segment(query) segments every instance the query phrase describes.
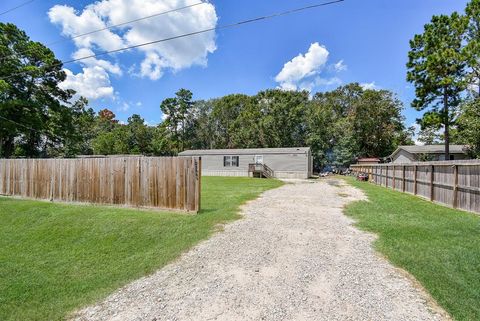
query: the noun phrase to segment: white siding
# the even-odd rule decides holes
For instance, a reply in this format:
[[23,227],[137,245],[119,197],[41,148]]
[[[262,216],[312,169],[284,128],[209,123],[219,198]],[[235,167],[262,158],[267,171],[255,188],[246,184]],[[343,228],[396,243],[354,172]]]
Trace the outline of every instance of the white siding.
[[404,150],[400,150],[397,154],[394,155],[393,163],[409,163],[415,161],[413,155]]
[[264,163],[268,166],[274,171],[293,171],[308,172],[309,168],[308,167],[308,159],[307,155],[303,154],[268,154],[264,156]]
[[[278,178],[307,178],[311,176],[311,172],[312,162],[310,153],[272,154],[272,153],[244,155],[235,154],[234,149],[226,155],[202,155],[202,174],[206,176],[248,176],[248,165],[254,162],[254,155],[263,155],[263,162],[274,171],[274,176]],[[225,167],[223,162],[224,156],[239,156],[239,166],[237,167],[229,166]]]
[[[224,155],[208,155],[202,156],[202,171],[214,171],[235,172],[242,171],[248,173],[248,164],[253,162],[253,155],[243,155],[228,154]],[[239,163],[237,168],[236,166],[224,167],[223,161],[225,156],[239,156]]]

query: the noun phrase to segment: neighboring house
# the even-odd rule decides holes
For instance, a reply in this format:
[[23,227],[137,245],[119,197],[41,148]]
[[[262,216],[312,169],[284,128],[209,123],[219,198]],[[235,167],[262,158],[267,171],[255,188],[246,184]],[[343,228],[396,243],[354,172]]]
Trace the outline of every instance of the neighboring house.
[[360,158],[357,160],[357,164],[360,165],[366,165],[379,164],[381,162],[380,158]]
[[292,148],[268,148],[246,149],[189,150],[179,153],[179,156],[200,156],[202,159],[202,175],[209,176],[257,176],[283,178],[309,178],[312,174],[313,163],[310,148],[308,147],[294,147]]
[[[445,160],[445,145],[427,145],[421,146],[413,145],[411,146],[400,146],[388,157],[387,157],[390,162],[397,163],[405,163],[423,161],[441,161]],[[462,145],[450,145],[450,160],[461,160],[470,158],[466,153],[466,146]]]

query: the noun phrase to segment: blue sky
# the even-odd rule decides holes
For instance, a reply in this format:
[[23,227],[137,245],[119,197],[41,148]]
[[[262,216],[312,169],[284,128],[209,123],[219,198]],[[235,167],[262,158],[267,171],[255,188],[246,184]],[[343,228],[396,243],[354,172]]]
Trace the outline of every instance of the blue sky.
[[[180,87],[192,90],[195,99],[206,99],[233,93],[254,94],[260,90],[282,86],[279,75],[282,71],[286,82],[299,88],[310,88],[314,91],[330,90],[341,84],[357,82],[396,92],[405,105],[406,124],[411,125],[419,115],[409,106],[414,94],[412,87],[406,81],[406,64],[409,41],[415,33],[420,33],[432,15],[464,10],[467,1],[463,0],[347,0],[341,3],[275,19],[172,42],[165,47],[160,46],[151,50],[135,50],[99,58],[93,61],[66,65],[72,78],[70,83],[84,91],[94,109],[108,108],[114,111],[119,119],[124,121],[133,113],[140,114],[150,125],[161,121],[160,103],[164,98],[173,96]],[[287,0],[245,1],[212,1],[210,5],[200,5],[177,13],[153,18],[140,25],[128,25],[124,28],[98,34],[90,41],[79,39],[75,42],[70,39],[59,44],[50,46],[61,60],[68,60],[74,55],[83,56],[90,51],[96,53],[126,43],[131,44],[143,39],[153,40],[214,25],[221,25],[293,8],[318,3],[322,1]],[[198,2],[193,0],[103,0],[87,13],[95,12],[98,16],[77,16],[94,1],[84,0],[59,1],[55,0],[37,0],[0,18],[0,22],[14,22],[34,40],[49,43],[110,23],[116,23],[162,11]],[[25,1],[21,0],[1,1],[0,12]],[[283,65],[302,54],[287,67]]]

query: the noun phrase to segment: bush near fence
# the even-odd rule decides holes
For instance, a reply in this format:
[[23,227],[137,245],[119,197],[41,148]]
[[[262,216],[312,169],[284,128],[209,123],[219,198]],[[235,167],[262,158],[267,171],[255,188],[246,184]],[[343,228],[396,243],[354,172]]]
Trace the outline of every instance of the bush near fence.
[[70,202],[83,202],[105,204],[115,204],[134,207],[148,207],[198,212],[200,208],[201,168],[201,159],[197,157],[109,157],[105,158],[49,159],[0,159],[0,194],[30,198]]
[[395,163],[368,165],[352,165],[351,168],[355,173],[366,173],[370,175],[370,180],[379,185],[426,198],[432,201],[444,204],[451,207],[465,210],[480,213],[480,160],[470,160],[468,161],[439,161],[435,162]]

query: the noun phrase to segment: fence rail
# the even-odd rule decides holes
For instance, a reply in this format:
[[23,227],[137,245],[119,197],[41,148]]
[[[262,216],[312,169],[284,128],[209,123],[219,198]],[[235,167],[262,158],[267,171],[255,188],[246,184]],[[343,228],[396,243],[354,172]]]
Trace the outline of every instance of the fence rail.
[[452,207],[474,212],[480,213],[480,160],[472,161],[447,161],[416,163],[395,164],[395,163],[372,165],[351,165],[352,170],[357,173],[367,173],[371,181],[379,185],[426,198],[433,202],[441,203]]
[[201,159],[197,157],[112,157],[105,158],[51,159],[0,159],[0,194],[56,201],[97,203],[102,204],[115,204],[134,207],[148,207],[198,212],[200,208],[201,170]]

